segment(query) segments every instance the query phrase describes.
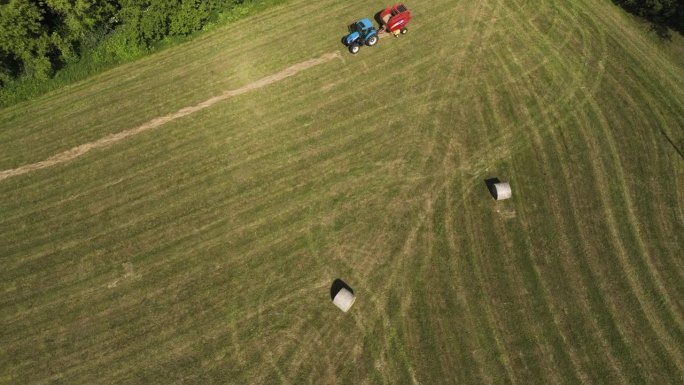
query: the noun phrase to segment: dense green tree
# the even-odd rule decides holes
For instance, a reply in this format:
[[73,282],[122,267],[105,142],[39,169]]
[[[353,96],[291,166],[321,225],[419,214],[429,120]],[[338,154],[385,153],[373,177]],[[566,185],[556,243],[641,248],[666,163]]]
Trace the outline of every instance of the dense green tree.
[[208,19],[212,2],[197,0],[120,0],[121,8],[119,15],[124,23],[128,35],[135,41],[146,46],[169,35],[186,35],[200,29]]
[[78,52],[77,46],[89,34],[101,26],[112,22],[111,18],[117,8],[116,0],[10,0],[0,6],[0,81],[5,82],[21,73],[40,79],[48,77],[60,64],[76,59]]
[[117,42],[111,45],[119,58],[122,52],[138,52],[169,36],[188,35],[202,28],[212,16],[237,4],[242,4],[245,0],[0,0],[0,86],[20,76],[39,79],[45,79],[66,63],[77,60],[84,49],[94,49],[115,32]]
[[654,23],[662,31],[667,32],[667,27],[672,27],[682,32],[684,29],[684,0],[615,0],[613,1],[630,12],[646,19]]
[[646,17],[668,17],[673,13],[677,5],[677,0],[623,0],[622,2],[625,7],[636,12],[640,15]]
[[209,11],[207,8],[206,3],[200,0],[182,0],[178,12],[175,12],[171,18],[169,32],[173,35],[187,35],[202,28],[202,27],[209,17]]
[[0,6],[0,57],[2,61],[0,79],[5,81],[12,77],[24,72],[39,78],[44,78],[49,74],[51,67],[48,56],[50,48],[50,37],[43,24],[44,16],[43,11],[35,3],[28,0],[12,0]]

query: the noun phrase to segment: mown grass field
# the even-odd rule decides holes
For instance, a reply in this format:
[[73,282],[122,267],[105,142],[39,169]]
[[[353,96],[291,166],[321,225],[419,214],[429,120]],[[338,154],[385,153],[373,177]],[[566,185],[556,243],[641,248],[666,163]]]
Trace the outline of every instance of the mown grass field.
[[[191,107],[307,60],[339,51],[338,57],[261,88],[231,98],[56,165],[0,180],[0,384],[681,384],[684,380],[684,78],[683,39],[661,44],[609,1],[439,0],[409,3],[414,15],[409,34],[349,56],[339,42],[347,23],[382,9],[385,2],[295,1],[33,101],[0,110],[0,170],[16,169]],[[329,285],[338,277],[349,283],[359,297],[349,313],[343,314],[330,303]],[[483,182],[492,177],[511,182],[513,199],[495,202]]]

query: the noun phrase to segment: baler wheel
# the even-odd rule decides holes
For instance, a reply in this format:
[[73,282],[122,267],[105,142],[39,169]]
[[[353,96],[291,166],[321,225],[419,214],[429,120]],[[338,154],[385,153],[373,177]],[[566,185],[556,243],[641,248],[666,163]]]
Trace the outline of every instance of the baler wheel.
[[408,30],[407,28],[403,28],[400,30],[401,34],[405,34],[409,31]]

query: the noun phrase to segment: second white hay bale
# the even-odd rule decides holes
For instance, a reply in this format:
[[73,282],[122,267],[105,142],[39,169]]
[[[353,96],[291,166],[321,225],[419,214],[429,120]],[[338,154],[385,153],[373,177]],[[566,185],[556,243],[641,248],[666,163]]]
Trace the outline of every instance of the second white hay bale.
[[509,183],[501,182],[497,183],[495,183],[492,188],[493,190],[494,198],[497,200],[503,200],[511,198],[512,194],[512,191]]
[[355,301],[356,297],[352,292],[345,288],[341,288],[335,296],[333,302],[339,309],[346,313],[351,307]]

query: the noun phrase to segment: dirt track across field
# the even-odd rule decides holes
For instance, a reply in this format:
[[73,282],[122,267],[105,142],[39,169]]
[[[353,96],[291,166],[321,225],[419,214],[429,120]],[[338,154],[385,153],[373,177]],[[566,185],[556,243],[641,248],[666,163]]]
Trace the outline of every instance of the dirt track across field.
[[341,56],[338,52],[331,52],[317,58],[298,63],[279,72],[265,77],[237,89],[227,90],[220,94],[194,106],[186,107],[174,113],[154,119],[138,127],[113,134],[93,142],[86,143],[57,154],[43,161],[25,165],[12,169],[0,171],[0,181],[15,176],[46,168],[78,158],[91,150],[108,146],[135,135],[154,128],[212,106],[217,103],[232,97],[237,96],[261,88],[295,75],[309,68],[326,63]]

